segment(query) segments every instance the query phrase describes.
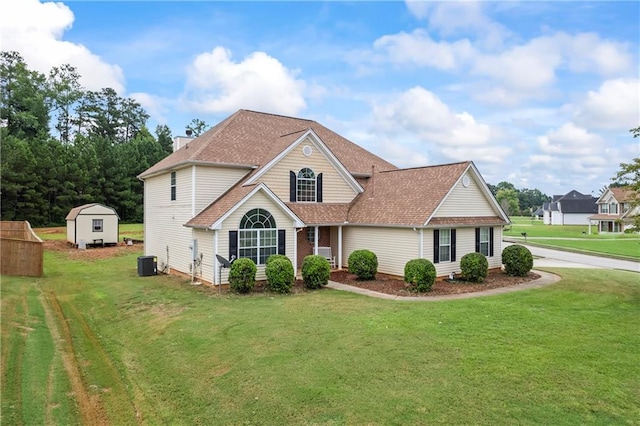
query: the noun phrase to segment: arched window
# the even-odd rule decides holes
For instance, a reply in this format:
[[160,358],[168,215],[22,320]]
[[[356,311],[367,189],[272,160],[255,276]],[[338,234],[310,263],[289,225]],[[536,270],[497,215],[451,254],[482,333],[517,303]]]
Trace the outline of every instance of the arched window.
[[238,256],[251,259],[258,265],[263,265],[268,257],[277,253],[278,248],[277,243],[277,232],[275,218],[266,210],[258,208],[250,211],[242,218],[238,235],[239,239]]
[[316,176],[312,169],[308,168],[304,168],[299,171],[297,178],[297,201],[302,202],[316,202]]

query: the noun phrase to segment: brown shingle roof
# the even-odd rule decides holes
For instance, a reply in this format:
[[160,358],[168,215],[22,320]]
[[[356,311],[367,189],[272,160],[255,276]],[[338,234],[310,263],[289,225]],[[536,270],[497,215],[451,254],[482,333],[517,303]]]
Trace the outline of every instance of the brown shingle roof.
[[634,199],[635,194],[631,189],[624,187],[612,187],[608,189],[610,189],[614,196],[617,201],[620,202],[630,201]]
[[380,224],[412,226],[422,226],[442,201],[455,183],[470,166],[472,162],[463,162],[452,164],[381,172],[375,173],[366,185],[365,190],[354,202],[347,219],[350,223],[371,224]]
[[79,206],[72,208],[66,217],[65,220],[75,220],[82,210],[86,209],[87,208],[99,205],[99,203],[91,203]]
[[190,162],[197,162],[254,166],[263,166],[275,157],[307,130],[312,129],[321,139],[350,173],[370,173],[372,165],[379,170],[394,170],[395,166],[380,158],[314,121],[246,110],[238,111],[180,149],[145,171],[139,177],[144,178],[165,170],[171,169]]
[[483,225],[487,226],[492,225],[505,225],[507,222],[503,219],[497,216],[492,217],[437,217],[430,220],[428,224],[434,226],[452,226],[456,225],[461,226],[478,226]]
[[286,203],[287,206],[303,221],[308,225],[333,224],[343,224],[347,219],[347,215],[350,203]]
[[209,227],[235,206],[240,201],[254,189],[255,189],[256,185],[250,185],[244,186],[237,184],[222,195],[202,211],[185,224],[187,226],[200,228],[201,227]]

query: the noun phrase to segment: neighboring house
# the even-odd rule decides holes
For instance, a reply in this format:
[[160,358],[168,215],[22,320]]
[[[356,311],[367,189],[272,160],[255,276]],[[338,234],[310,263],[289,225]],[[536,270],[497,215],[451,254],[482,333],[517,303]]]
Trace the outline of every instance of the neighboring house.
[[145,254],[157,256],[160,270],[185,274],[214,284],[227,283],[228,269],[224,268],[216,255],[229,259],[243,257],[252,259],[258,266],[257,279],[265,279],[264,264],[268,256],[278,253],[288,256],[298,271],[305,256],[319,251],[319,247],[329,247],[339,269],[347,265],[348,257],[356,249],[370,249],[378,256],[379,272],[402,276],[407,260],[424,257],[434,262],[439,276],[460,271],[460,259],[466,253],[478,251],[487,255],[490,268],[501,267],[502,227],[510,221],[491,193],[473,162],[405,169],[399,169],[314,121],[244,110],[240,110],[138,176],[144,183],[144,226]]
[[79,245],[81,241],[88,245],[109,245],[118,243],[119,235],[119,217],[114,209],[97,203],[93,203],[76,207],[70,210],[66,217],[67,229],[67,241],[75,245]]
[[590,220],[596,224],[598,232],[620,233],[629,228],[632,227],[633,217],[640,213],[640,208],[636,207],[632,208],[631,203],[635,195],[631,189],[616,187],[614,188],[609,188],[604,192],[597,201],[597,214],[590,216]]
[[596,198],[589,195],[582,194],[577,191],[573,190],[564,195],[554,195],[551,201],[543,204],[542,208],[543,212],[543,223],[549,225],[588,225],[590,216],[597,212]]

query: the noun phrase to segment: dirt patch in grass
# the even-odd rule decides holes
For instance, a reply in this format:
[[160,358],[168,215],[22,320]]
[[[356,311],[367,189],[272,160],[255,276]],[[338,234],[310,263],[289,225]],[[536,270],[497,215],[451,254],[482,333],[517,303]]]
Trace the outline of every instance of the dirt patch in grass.
[[64,240],[44,240],[44,246],[45,250],[67,253],[68,258],[74,260],[93,260],[102,259],[127,254],[141,250],[141,245],[137,244],[131,245],[126,245],[123,241],[113,246],[97,247],[88,247],[85,249],[81,250]]
[[530,272],[526,277],[512,277],[499,270],[495,270],[489,271],[488,275],[482,283],[474,283],[463,281],[457,281],[452,282],[444,280],[436,280],[430,292],[420,293],[413,292],[409,287],[401,278],[390,275],[378,273],[375,280],[363,281],[358,280],[356,275],[348,273],[345,269],[341,271],[335,271],[331,273],[331,280],[336,282],[383,293],[399,296],[422,296],[426,297],[441,296],[484,291],[497,288],[516,286],[540,278],[540,275]]

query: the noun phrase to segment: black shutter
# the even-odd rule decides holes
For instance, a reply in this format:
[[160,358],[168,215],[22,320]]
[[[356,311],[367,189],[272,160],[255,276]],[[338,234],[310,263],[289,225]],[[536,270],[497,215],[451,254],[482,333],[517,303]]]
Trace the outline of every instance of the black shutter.
[[286,255],[286,230],[278,230],[278,232],[277,253],[281,255]]
[[494,229],[495,228],[491,227],[489,229],[489,256],[494,256]]
[[229,260],[230,262],[233,258],[237,259],[238,257],[238,231],[229,231]]
[[433,237],[434,257],[434,263],[439,263],[439,230],[435,229],[433,232]]
[[290,202],[296,202],[297,184],[297,180],[296,173],[292,171],[290,171]]
[[323,200],[323,174],[321,173],[317,176],[316,181],[316,202],[321,203]]
[[451,229],[451,260],[452,262],[456,260],[456,231],[455,229]]
[[481,251],[480,242],[480,228],[475,228],[475,252],[479,253]]

